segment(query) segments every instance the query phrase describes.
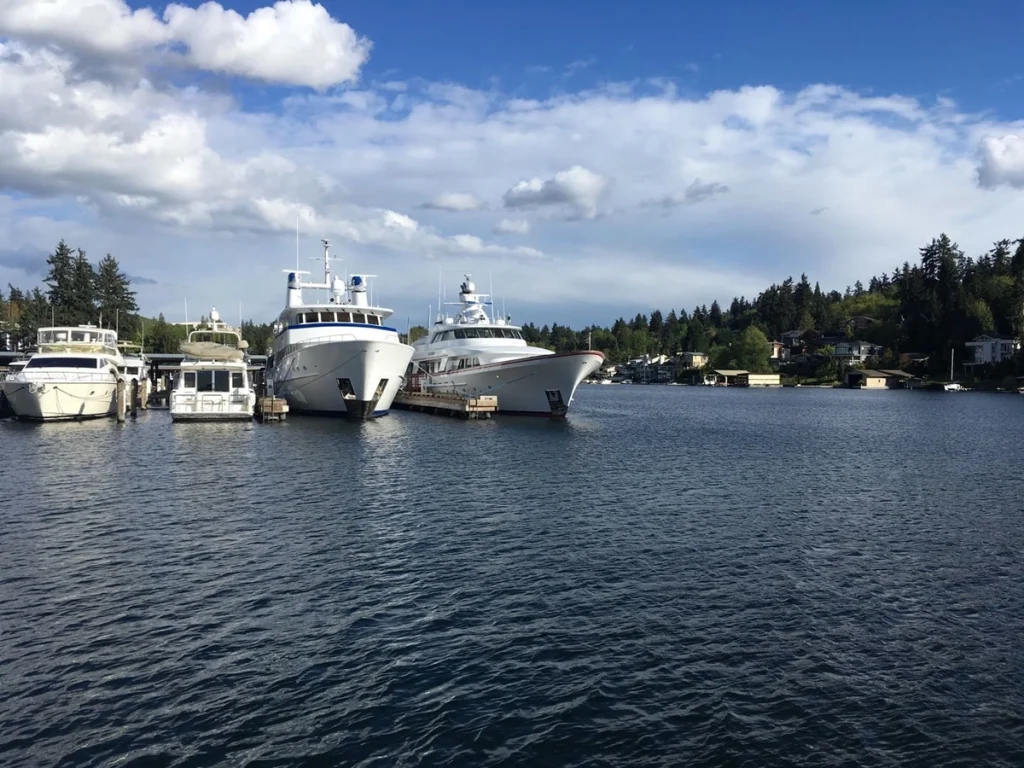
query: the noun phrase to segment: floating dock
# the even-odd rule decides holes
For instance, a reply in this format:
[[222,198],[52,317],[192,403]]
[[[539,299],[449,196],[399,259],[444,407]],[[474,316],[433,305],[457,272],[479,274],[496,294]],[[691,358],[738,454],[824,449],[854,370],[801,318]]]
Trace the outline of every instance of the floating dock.
[[432,393],[400,391],[395,397],[392,407],[403,410],[410,410],[456,417],[464,419],[489,419],[498,409],[498,398],[494,395],[465,396],[453,393]]
[[289,407],[285,399],[271,396],[257,398],[256,405],[256,417],[262,422],[273,422],[286,420],[289,409]]

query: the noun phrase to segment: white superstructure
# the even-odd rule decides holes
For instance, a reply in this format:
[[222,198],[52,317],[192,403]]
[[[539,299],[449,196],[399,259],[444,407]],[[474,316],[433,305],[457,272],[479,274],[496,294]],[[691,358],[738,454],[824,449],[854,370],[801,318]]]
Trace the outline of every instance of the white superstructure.
[[20,419],[40,421],[79,420],[114,416],[117,408],[117,386],[123,359],[118,349],[116,332],[89,325],[40,328],[37,337],[37,351],[19,372],[10,374],[0,385],[15,415]]
[[[368,279],[374,275],[354,274],[345,279],[330,276],[329,241],[324,240],[324,283],[303,283],[299,276],[307,272],[289,271],[286,306],[275,325],[275,337],[268,365],[268,381],[275,395],[285,398],[292,412],[345,416],[364,419],[388,413],[413,351],[411,346],[401,343],[397,330],[384,324],[393,311],[373,305],[368,296]],[[305,300],[302,289],[327,291],[323,302]]]
[[466,274],[460,290],[459,312],[452,318],[441,312],[427,335],[416,342],[410,372],[410,389],[432,392],[454,392],[465,395],[497,395],[499,412],[562,417],[566,415],[577,387],[585,378],[600,368],[604,361],[604,353],[592,350],[557,353],[541,348],[528,346],[519,327],[511,325],[508,318],[491,319],[485,309],[490,304]]
[[250,385],[247,354],[248,343],[242,339],[240,332],[221,322],[219,313],[214,307],[210,316],[210,328],[197,329],[189,333],[188,341],[181,343],[180,350],[185,355],[170,396],[169,410],[173,421],[209,421],[252,420],[257,396]]

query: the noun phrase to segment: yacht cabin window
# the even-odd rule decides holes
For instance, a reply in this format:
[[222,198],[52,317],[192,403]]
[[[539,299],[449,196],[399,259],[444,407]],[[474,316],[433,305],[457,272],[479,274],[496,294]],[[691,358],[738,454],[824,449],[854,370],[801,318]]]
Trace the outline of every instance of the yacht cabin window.
[[196,387],[196,372],[186,372],[183,374],[184,378],[184,382],[183,387],[193,389]]
[[381,325],[381,320],[379,316],[373,315],[367,315],[367,322],[371,325],[377,325],[377,326]]
[[197,390],[200,392],[227,392],[230,388],[230,382],[229,371],[225,370],[208,370],[206,371],[197,371]]
[[243,378],[243,373],[239,372],[231,372],[231,389],[241,389],[244,387]]
[[365,323],[366,321],[365,315],[362,313],[352,313],[352,322],[357,323]]
[[351,322],[351,314],[348,312],[337,312],[338,321],[346,323]]
[[31,358],[25,367],[30,368],[69,368],[96,369],[100,367],[102,362],[99,358],[62,356],[53,358],[35,356]]
[[329,323],[335,322],[335,312],[325,312],[323,311],[318,314],[320,314],[320,322]]

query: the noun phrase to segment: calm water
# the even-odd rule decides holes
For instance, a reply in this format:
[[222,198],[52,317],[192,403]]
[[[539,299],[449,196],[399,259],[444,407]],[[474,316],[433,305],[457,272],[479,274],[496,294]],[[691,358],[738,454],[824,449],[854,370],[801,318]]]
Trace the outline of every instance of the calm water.
[[297,418],[282,425],[172,425],[165,411],[119,426],[112,422],[37,426],[0,422],[0,763],[5,766],[180,765],[524,766],[815,765],[1024,765],[1023,397],[1006,395],[591,386],[582,388],[568,423],[513,419],[471,423],[400,413],[369,424]]

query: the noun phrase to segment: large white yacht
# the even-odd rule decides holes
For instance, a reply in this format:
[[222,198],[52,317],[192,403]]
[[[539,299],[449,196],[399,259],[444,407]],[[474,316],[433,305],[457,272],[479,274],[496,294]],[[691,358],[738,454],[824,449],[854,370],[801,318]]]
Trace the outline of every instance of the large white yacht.
[[416,341],[410,372],[410,389],[431,392],[455,392],[466,395],[497,395],[499,412],[562,417],[566,415],[577,387],[585,378],[600,368],[604,361],[603,352],[590,350],[559,353],[527,345],[520,328],[510,324],[508,318],[490,319],[485,307],[490,305],[487,295],[479,293],[468,274],[460,289],[459,312],[452,318],[441,312],[427,335]]
[[123,360],[117,346],[117,332],[88,325],[69,327],[50,327],[38,329],[37,349],[20,372],[10,374],[0,385],[15,415],[20,419],[40,421],[79,420],[114,416],[117,408],[117,385]]
[[210,327],[193,330],[186,341],[180,345],[180,350],[185,356],[171,393],[169,409],[172,421],[211,421],[252,420],[256,396],[249,382],[247,353],[248,343],[242,339],[240,331],[222,323],[219,313],[213,307],[210,317]]
[[[275,395],[285,398],[292,412],[328,415],[343,415],[357,419],[366,419],[388,413],[414,349],[401,342],[397,330],[385,325],[393,310],[371,305],[367,295],[368,281],[373,275],[354,274],[345,279],[330,276],[329,241],[324,240],[324,283],[301,282],[300,275],[309,273],[289,270],[286,306],[275,325],[275,337],[268,365],[268,377]],[[327,291],[327,298],[324,302],[304,301],[302,289]]]

